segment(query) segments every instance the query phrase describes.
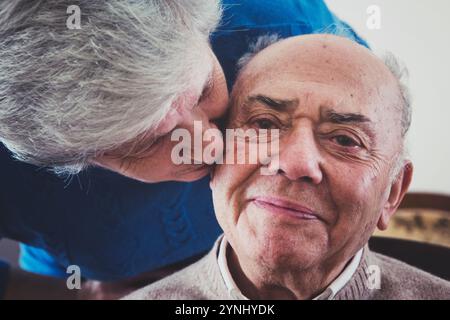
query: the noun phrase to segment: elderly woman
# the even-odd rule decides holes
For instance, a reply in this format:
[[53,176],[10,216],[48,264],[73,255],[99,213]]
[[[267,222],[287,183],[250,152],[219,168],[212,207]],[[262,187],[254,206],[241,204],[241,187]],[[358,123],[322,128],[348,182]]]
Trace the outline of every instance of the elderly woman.
[[[191,258],[209,249],[221,230],[214,218],[207,176],[210,168],[204,164],[176,165],[170,159],[172,144],[169,133],[175,128],[192,129],[194,120],[201,120],[204,130],[215,126],[214,122],[227,110],[227,89],[234,81],[237,61],[259,34],[275,33],[282,37],[314,32],[332,26],[342,27],[355,37],[351,30],[331,13],[322,1],[222,1],[223,18],[209,45],[210,34],[218,25],[221,11],[219,3],[211,0],[167,1],[78,1],[80,29],[67,28],[73,1],[49,0],[13,0],[0,3],[0,140],[7,149],[1,150],[0,235],[23,242],[20,264],[24,270],[46,276],[67,277],[67,266],[78,265],[84,279],[107,281],[120,280],[147,272],[145,283],[156,280],[170,271],[160,269]],[[88,281],[80,292],[67,291],[65,280],[41,277],[0,266],[0,292],[6,288],[6,297],[72,297],[81,293],[83,297],[117,297],[140,285],[132,280],[114,285]],[[41,168],[47,168],[71,179],[63,179]]]

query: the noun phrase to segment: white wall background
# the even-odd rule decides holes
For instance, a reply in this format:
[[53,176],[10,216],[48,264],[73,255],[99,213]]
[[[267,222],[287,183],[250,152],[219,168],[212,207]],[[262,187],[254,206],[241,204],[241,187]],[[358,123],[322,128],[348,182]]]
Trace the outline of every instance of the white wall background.
[[[366,39],[376,52],[388,50],[395,54],[408,66],[410,74],[410,87],[413,98],[413,119],[408,140],[409,151],[415,167],[414,177],[411,191],[437,192],[450,194],[450,0],[326,0],[329,7],[335,14],[348,23],[362,36]],[[380,29],[368,29],[367,22],[370,15],[366,11],[370,5],[377,5],[380,9]]]

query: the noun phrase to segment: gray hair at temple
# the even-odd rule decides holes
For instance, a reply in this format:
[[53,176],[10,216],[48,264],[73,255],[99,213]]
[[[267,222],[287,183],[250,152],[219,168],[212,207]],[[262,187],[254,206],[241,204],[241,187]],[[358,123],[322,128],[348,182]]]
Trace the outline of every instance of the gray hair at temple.
[[[122,146],[129,146],[128,154],[139,153],[139,148],[145,148],[144,136],[165,117],[175,99],[186,90],[198,74],[209,54],[207,48],[210,33],[216,28],[221,16],[219,0],[111,0],[107,1],[73,0],[9,0],[0,2],[0,140],[13,154],[16,159],[40,166],[53,168],[58,173],[76,173],[88,166],[93,158]],[[66,21],[69,16],[67,10],[70,5],[78,5],[81,12],[81,30],[67,29]]]
[[[380,58],[391,72],[397,80],[397,82],[399,89],[401,105],[399,107],[399,112],[401,112],[401,132],[403,139],[401,147],[391,171],[391,176],[393,180],[398,174],[403,166],[404,162],[408,155],[406,144],[406,135],[410,127],[412,115],[411,98],[410,92],[407,84],[409,76],[407,67],[391,52],[387,52],[380,57]],[[277,34],[269,34],[260,37],[252,44],[249,46],[250,50],[239,59],[238,63],[238,67],[241,71],[247,65],[252,58],[265,48],[281,40]],[[331,34],[348,38],[351,40],[355,40],[350,33],[350,36],[346,30],[327,29],[316,33]]]

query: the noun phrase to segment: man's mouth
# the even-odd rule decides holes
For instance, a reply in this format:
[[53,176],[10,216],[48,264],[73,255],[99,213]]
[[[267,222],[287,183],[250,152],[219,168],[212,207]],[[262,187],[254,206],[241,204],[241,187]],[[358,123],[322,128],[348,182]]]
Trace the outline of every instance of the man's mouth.
[[255,205],[259,207],[267,210],[275,214],[284,214],[298,219],[309,220],[321,220],[321,218],[311,209],[295,201],[280,198],[276,197],[270,197],[262,196],[260,197],[256,197],[251,200]]

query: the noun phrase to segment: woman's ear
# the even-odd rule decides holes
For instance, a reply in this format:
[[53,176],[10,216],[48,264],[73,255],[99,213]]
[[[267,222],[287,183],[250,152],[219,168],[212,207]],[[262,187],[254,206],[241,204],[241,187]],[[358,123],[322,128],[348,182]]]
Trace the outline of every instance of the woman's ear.
[[378,229],[382,230],[386,230],[389,222],[391,218],[396,211],[398,207],[403,199],[409,187],[412,180],[413,172],[413,166],[411,162],[407,161],[397,176],[394,180],[391,185],[390,192],[387,200],[377,224]]

